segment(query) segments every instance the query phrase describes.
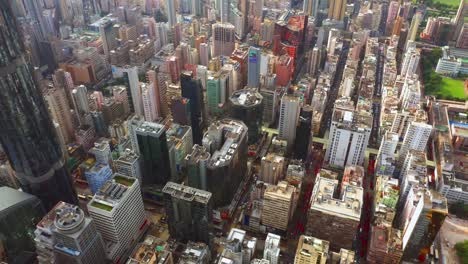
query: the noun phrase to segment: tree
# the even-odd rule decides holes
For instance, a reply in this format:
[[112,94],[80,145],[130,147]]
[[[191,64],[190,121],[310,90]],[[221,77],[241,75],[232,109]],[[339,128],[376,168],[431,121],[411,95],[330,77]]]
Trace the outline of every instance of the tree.
[[455,244],[455,247],[457,254],[461,261],[460,263],[468,263],[468,240],[465,240],[465,241]]

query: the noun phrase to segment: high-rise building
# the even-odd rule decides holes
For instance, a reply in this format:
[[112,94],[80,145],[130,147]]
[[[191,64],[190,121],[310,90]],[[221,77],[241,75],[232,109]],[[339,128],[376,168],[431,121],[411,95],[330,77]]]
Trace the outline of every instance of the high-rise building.
[[[61,202],[52,210],[54,211],[50,213],[54,215],[53,226],[51,229],[54,242],[55,261],[58,263],[75,263],[80,264],[105,263],[105,250],[103,240],[100,233],[96,229],[94,222],[90,217],[86,217],[83,210],[77,206]],[[52,219],[43,219],[43,223]]]
[[115,172],[123,175],[128,177],[137,178],[141,183],[142,177],[141,167],[140,162],[140,156],[133,151],[129,149],[126,149],[126,150],[122,152],[118,159],[113,162],[115,170]]
[[205,191],[171,182],[168,182],[163,189],[165,207],[168,220],[169,230],[172,237],[182,241],[201,241],[210,245],[210,230],[212,214],[212,196],[210,192]]
[[300,112],[301,102],[299,97],[292,95],[284,94],[281,100],[280,112],[278,129],[279,131],[279,135],[280,139],[286,140],[288,145],[288,149],[292,149],[296,135],[297,122],[299,118]]
[[203,91],[200,79],[194,79],[192,72],[183,72],[180,77],[181,81],[181,96],[190,100],[190,119],[192,128],[193,142],[196,144],[202,144],[202,133],[204,125],[205,119],[205,106],[203,98]]
[[128,86],[130,89],[130,95],[132,103],[132,108],[134,109],[134,113],[139,116],[144,116],[144,110],[142,98],[142,92],[140,88],[140,83],[138,77],[138,71],[137,67],[129,67],[124,70],[124,75],[128,80]]
[[262,212],[262,224],[266,226],[274,228],[278,230],[286,231],[289,223],[294,213],[297,201],[296,192],[295,187],[291,185],[284,181],[280,181],[277,185],[271,185],[267,186],[264,194],[264,198]]
[[247,86],[250,87],[255,88],[259,88],[260,82],[260,67],[261,49],[258,47],[253,47],[253,46],[249,48],[248,55],[248,67]]
[[85,172],[85,176],[88,183],[88,185],[92,193],[94,194],[101,188],[103,184],[109,180],[112,176],[112,171],[108,164],[104,164],[96,163],[95,165]]
[[405,48],[406,46],[411,41],[415,41],[420,24],[421,23],[423,18],[423,14],[421,12],[417,11],[413,16],[410,26],[408,30],[407,39],[406,37],[406,42]]
[[25,53],[16,23],[9,2],[1,1],[0,6],[0,19],[3,25],[0,29],[1,35],[7,36],[0,45],[0,49],[5,51],[0,64],[2,74],[0,78],[1,86],[0,103],[0,127],[9,128],[0,130],[0,142],[20,183],[22,190],[38,197],[42,201],[45,208],[49,209],[60,200],[72,203],[77,203],[76,193],[72,185],[72,180],[65,167],[62,150],[53,128],[53,124],[42,96],[32,77],[30,65],[25,60]]
[[395,155],[397,146],[399,141],[398,134],[388,131],[387,131],[382,139],[381,143],[377,157],[376,170],[378,174],[383,175],[393,175],[396,163]]
[[109,59],[110,57],[110,51],[114,49],[118,46],[118,42],[117,41],[119,33],[119,25],[114,23],[117,21],[109,16],[107,16],[96,22],[95,23],[96,25],[99,29],[100,36],[103,43],[103,47],[105,56]]
[[338,180],[329,178],[328,173],[321,173],[317,178],[312,192],[311,203],[308,214],[308,220],[306,230],[306,234],[321,239],[330,241],[330,249],[336,252],[342,248],[351,250],[353,246],[360,223],[361,211],[363,204],[363,187],[351,184],[346,184],[341,189],[340,195],[335,194],[339,188]]
[[142,187],[148,187],[154,185],[164,185],[170,178],[170,163],[168,151],[166,130],[168,129],[163,124],[147,122],[142,122],[135,130],[137,140],[139,148],[142,165]]
[[94,155],[96,162],[97,163],[104,164],[106,165],[111,163],[111,158],[112,160],[110,145],[108,140],[102,138],[97,141],[96,141],[93,148],[91,148],[89,152]]
[[0,232],[2,236],[0,247],[2,253],[0,259],[9,263],[35,263],[35,255],[30,253],[35,251],[35,247],[33,234],[35,229],[35,226],[41,219],[44,216],[45,212],[40,200],[35,196],[7,187],[0,187]]
[[307,236],[301,235],[299,241],[296,251],[295,257],[294,264],[305,264],[310,263],[323,264],[327,263],[329,247],[329,242],[325,240],[318,239],[314,237]]
[[283,178],[284,174],[285,167],[285,161],[284,157],[270,153],[266,155],[268,156],[262,157],[261,163],[260,174],[260,175],[259,179],[264,182],[269,184],[273,184],[273,185],[277,184],[279,180]]
[[456,41],[459,39],[461,33],[462,33],[464,26],[466,17],[468,16],[468,1],[464,0],[461,0],[460,3],[457,13],[455,17],[455,31],[453,36],[453,40]]
[[404,231],[403,240],[403,244],[404,250],[402,260],[408,262],[416,262],[428,253],[444,221],[448,214],[447,200],[439,193],[433,190],[429,190],[422,188],[424,189],[412,189],[413,194],[407,197],[411,200],[405,209],[411,213],[408,217],[409,222]]
[[281,237],[279,235],[271,233],[268,233],[266,238],[265,240],[265,244],[263,256],[263,260],[264,259],[270,262],[267,263],[274,264],[278,264],[279,262],[280,248]]
[[343,0],[331,0],[329,1],[328,14],[328,18],[333,20],[342,21],[343,21],[345,14],[347,1]]
[[403,78],[407,76],[413,76],[413,74],[415,74],[417,70],[419,65],[420,53],[413,45],[410,45],[406,51],[403,56],[403,59],[401,67],[401,72],[400,74]]
[[362,165],[364,161],[364,156],[369,140],[372,127],[372,117],[370,113],[354,111],[354,110],[347,108],[343,108],[335,106],[330,131],[328,142],[328,145],[325,156],[325,161],[336,166],[344,167],[346,165]]
[[185,176],[185,166],[186,168],[185,160],[186,156],[192,151],[193,142],[191,128],[190,126],[184,126],[174,123],[172,123],[167,131],[167,138],[168,150],[170,165],[171,177],[171,181],[176,182],[181,182]]
[[117,263],[127,249],[133,247],[145,230],[146,223],[144,206],[139,183],[137,179],[128,177],[118,174],[114,174],[113,178],[105,183],[97,193],[93,197],[87,205],[87,208],[91,217],[94,221],[98,232],[100,232],[106,244],[106,258]]
[[82,85],[76,87],[76,88],[72,90],[72,96],[74,104],[74,107],[77,112],[82,115],[90,112],[90,109],[88,97],[87,90],[86,86]]
[[[239,186],[244,179],[247,168],[247,127],[241,121],[230,119],[222,119],[212,124],[205,133],[203,140],[203,146],[210,156],[207,166],[207,179],[202,178],[192,181],[203,185],[206,181],[206,190],[212,193],[213,206],[217,207],[230,204],[236,193]],[[201,172],[200,177],[205,176]]]
[[223,84],[221,78],[218,74],[217,76],[210,76],[207,78],[206,85],[207,109],[209,116],[213,117],[222,112],[222,107],[225,100],[225,92],[226,92],[224,82]]
[[432,125],[424,123],[418,122],[411,122],[405,134],[404,138],[403,143],[399,152],[399,164],[401,165],[406,157],[406,156],[410,150],[425,151],[428,141],[432,131]]
[[171,0],[167,0],[165,1],[166,5],[166,12],[168,20],[169,26],[170,27],[172,27],[176,25],[177,23],[177,16],[175,6],[175,1]]
[[275,122],[278,110],[279,101],[281,96],[279,90],[274,90],[276,89],[271,90],[267,89],[261,89],[260,92],[263,98],[263,110],[262,119],[263,123],[269,126]]
[[157,109],[157,103],[155,95],[155,90],[153,84],[140,83],[140,87],[142,95],[142,101],[145,119],[146,121],[151,122],[155,121],[158,116]]
[[251,144],[255,143],[258,141],[261,131],[263,112],[263,98],[261,94],[255,89],[243,89],[233,92],[229,99],[230,101],[231,114],[232,118],[237,119],[243,121],[248,128],[248,143]]
[[302,107],[301,109],[296,132],[296,138],[294,148],[294,152],[297,159],[301,159],[305,161],[309,155],[309,148],[312,141],[313,131],[313,108],[309,105]]
[[185,160],[187,168],[188,185],[192,187],[200,189],[207,190],[207,167],[209,160],[211,156],[209,152],[207,152],[206,148],[198,145],[193,145],[192,152],[185,157]]
[[233,53],[235,46],[235,28],[232,24],[228,23],[216,23],[212,25],[213,39],[213,58],[221,55],[225,56],[229,56]]
[[306,15],[310,17],[311,16],[315,18],[317,18],[317,13],[319,8],[319,4],[320,0],[304,0],[303,5],[303,11]]
[[49,87],[46,92],[45,97],[52,119],[58,123],[65,142],[66,143],[71,143],[74,139],[74,129],[73,122],[69,105],[64,90],[59,88]]

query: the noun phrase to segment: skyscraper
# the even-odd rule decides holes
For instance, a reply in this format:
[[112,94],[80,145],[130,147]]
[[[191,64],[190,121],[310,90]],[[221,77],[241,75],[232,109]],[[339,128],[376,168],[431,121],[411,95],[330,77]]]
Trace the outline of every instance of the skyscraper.
[[139,183],[137,179],[128,177],[118,174],[114,174],[113,178],[105,183],[97,193],[93,197],[87,205],[88,210],[91,217],[94,221],[98,231],[100,232],[104,240],[109,246],[107,249],[107,258],[113,261],[114,263],[118,261],[127,249],[135,246],[139,236],[144,232],[146,223],[144,206]]
[[[345,0],[330,0],[329,3],[328,14],[328,18],[331,19],[341,21],[343,21],[345,14],[347,1]],[[310,1],[312,0],[308,0]]]
[[173,0],[167,0],[165,1],[166,5],[166,12],[168,20],[169,26],[171,28],[177,24],[177,19],[175,7],[175,1]]
[[170,166],[167,142],[166,131],[167,130],[165,126],[159,123],[143,122],[135,130],[137,140],[142,161],[142,186],[147,187],[153,185],[164,185],[170,178]]
[[399,162],[398,160],[399,165],[402,165],[407,155],[410,150],[425,151],[428,141],[432,131],[432,125],[427,124],[419,122],[411,122],[405,134],[403,143],[400,150],[399,155]]
[[311,105],[307,105],[301,108],[301,109],[296,132],[296,138],[294,148],[294,152],[297,159],[301,159],[305,161],[308,157],[309,151],[309,147],[312,139],[313,131],[313,125],[312,121],[313,117],[313,111]]
[[247,86],[254,88],[259,88],[260,82],[260,62],[261,52],[260,48],[256,47],[251,47],[249,48],[248,57],[248,73]]
[[55,241],[54,250],[56,254],[55,262],[60,263],[75,263],[79,264],[96,263],[105,263],[105,249],[103,240],[101,234],[96,229],[93,219],[86,217],[84,211],[77,206],[61,202],[53,210],[52,215],[55,216],[53,221],[52,234]]
[[315,18],[317,18],[317,14],[320,0],[304,0],[303,5],[303,11],[306,15],[311,16],[312,16]]
[[212,214],[212,204],[211,193],[209,192],[178,184],[169,181],[163,189],[165,207],[168,220],[169,230],[172,237],[182,241],[200,241],[209,244],[210,240],[210,230]]
[[292,149],[294,142],[296,134],[296,128],[300,112],[300,98],[292,95],[285,94],[281,100],[280,113],[278,129],[279,129],[279,137],[287,141],[288,145],[288,149]]
[[261,94],[255,89],[243,89],[234,92],[229,98],[230,102],[231,114],[232,118],[237,119],[243,121],[248,128],[248,143],[251,144],[255,143],[258,141],[261,131],[263,112],[263,98]]
[[417,34],[419,26],[422,21],[423,17],[422,13],[419,11],[417,11],[414,15],[411,21],[411,23],[408,32],[405,44],[405,48],[409,41],[415,41],[416,39]]
[[204,124],[205,114],[203,98],[203,91],[201,83],[199,79],[193,78],[192,72],[185,71],[181,75],[181,96],[190,100],[190,111],[193,140],[194,144],[198,144],[201,145],[202,136],[202,132]]
[[453,40],[456,41],[457,41],[463,29],[465,22],[466,18],[468,15],[468,1],[466,0],[461,0],[460,3],[457,13],[455,17],[455,32],[453,36]]
[[54,133],[53,125],[43,98],[32,77],[30,65],[25,61],[23,43],[20,38],[11,9],[7,1],[1,1],[0,6],[0,33],[3,37],[0,47],[3,52],[0,61],[0,87],[1,91],[0,96],[0,128],[0,142],[15,172],[23,190],[39,197],[47,210],[62,200],[71,203],[77,203],[76,193],[72,185],[72,181],[64,165],[63,155],[57,137]]
[[216,57],[222,55],[226,56],[230,56],[234,50],[235,46],[235,28],[232,24],[228,23],[216,23],[212,25],[213,39],[213,57]]

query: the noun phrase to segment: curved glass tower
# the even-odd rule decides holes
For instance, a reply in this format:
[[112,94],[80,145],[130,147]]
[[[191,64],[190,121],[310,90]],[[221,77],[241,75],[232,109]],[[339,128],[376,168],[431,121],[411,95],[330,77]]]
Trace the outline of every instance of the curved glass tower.
[[15,172],[23,190],[40,198],[46,209],[50,209],[59,201],[64,201],[70,203],[77,203],[76,193],[73,187],[71,178],[64,165],[64,160],[52,122],[41,94],[33,80],[31,72],[31,67],[24,58],[25,53],[8,0],[1,0],[0,6],[0,142]]

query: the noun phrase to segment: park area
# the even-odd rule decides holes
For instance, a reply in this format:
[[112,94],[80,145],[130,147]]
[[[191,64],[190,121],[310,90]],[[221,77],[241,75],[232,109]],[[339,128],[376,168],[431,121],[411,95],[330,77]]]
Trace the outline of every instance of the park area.
[[467,99],[467,95],[465,93],[464,81],[460,79],[455,79],[447,77],[442,77],[440,84],[440,86],[438,89],[434,89],[430,94],[438,98],[443,99],[454,100],[459,101],[463,101]]
[[460,0],[432,0],[433,3],[437,3],[444,4],[449,6],[458,7],[460,4]]

